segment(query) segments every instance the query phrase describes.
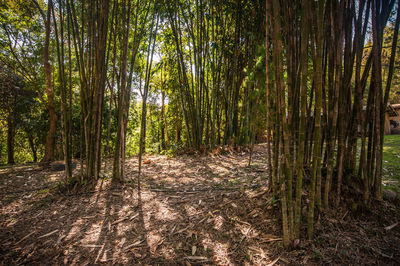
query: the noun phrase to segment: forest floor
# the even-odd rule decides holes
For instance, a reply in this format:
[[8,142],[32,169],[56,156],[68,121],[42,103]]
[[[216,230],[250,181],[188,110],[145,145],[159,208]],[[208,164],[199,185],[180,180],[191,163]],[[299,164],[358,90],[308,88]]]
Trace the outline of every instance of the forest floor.
[[130,180],[122,184],[105,177],[94,188],[87,191],[61,193],[58,187],[63,173],[40,168],[36,165],[26,165],[0,169],[0,265],[37,264],[90,265],[94,264],[163,265],[232,265],[343,264],[362,265],[371,264],[400,265],[400,203],[385,201],[362,211],[355,204],[347,203],[318,218],[314,241],[302,240],[289,251],[282,248],[279,207],[266,188],[265,145],[257,145],[254,152],[252,165],[248,166],[248,152],[229,152],[223,155],[214,155],[146,156],[143,167],[142,190],[139,198],[136,187],[137,158],[127,160],[126,175]]

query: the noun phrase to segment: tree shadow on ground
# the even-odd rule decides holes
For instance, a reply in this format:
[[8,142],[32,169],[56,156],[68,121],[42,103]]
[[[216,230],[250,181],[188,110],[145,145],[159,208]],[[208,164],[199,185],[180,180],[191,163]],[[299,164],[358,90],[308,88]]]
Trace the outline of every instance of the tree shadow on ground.
[[[175,174],[170,175],[168,183],[175,190],[155,191],[149,187],[161,184],[162,178],[153,178],[155,170],[146,169],[142,181],[142,190],[139,195],[135,185],[124,184],[105,179],[101,190],[96,185],[96,191],[67,196],[49,192],[19,201],[13,208],[2,208],[0,219],[0,263],[5,265],[24,264],[71,264],[180,265],[184,264],[199,265],[215,264],[219,265],[234,264],[265,265],[280,258],[277,264],[307,264],[352,263],[350,262],[392,264],[400,259],[396,252],[396,242],[400,237],[400,230],[396,227],[386,234],[383,227],[394,223],[398,216],[394,215],[393,205],[383,206],[387,213],[382,221],[373,218],[353,216],[344,208],[327,215],[320,221],[324,223],[324,231],[316,227],[316,242],[302,240],[296,249],[289,251],[283,250],[281,242],[280,213],[277,203],[271,200],[272,196],[266,189],[259,167],[244,167],[246,157],[240,156],[236,160],[232,157],[222,158],[213,164],[208,164],[208,158],[193,158],[198,161],[191,164],[175,166]],[[232,179],[228,176],[213,176],[213,173],[219,174],[216,164],[225,159],[230,164],[229,169],[237,168],[241,184],[259,182],[260,187],[238,186],[233,187],[221,181],[218,190],[211,186],[200,181],[188,183],[180,182],[179,169],[200,167],[202,179],[215,178],[214,185],[219,180]],[[254,157],[256,164],[260,164],[263,159],[262,154]],[[163,167],[156,167],[159,174],[163,173]],[[196,180],[197,176],[188,176],[192,182]],[[136,180],[136,174],[130,178]],[[187,188],[196,187],[195,191]],[[158,162],[162,166],[167,163]],[[360,259],[355,259],[356,254]]]

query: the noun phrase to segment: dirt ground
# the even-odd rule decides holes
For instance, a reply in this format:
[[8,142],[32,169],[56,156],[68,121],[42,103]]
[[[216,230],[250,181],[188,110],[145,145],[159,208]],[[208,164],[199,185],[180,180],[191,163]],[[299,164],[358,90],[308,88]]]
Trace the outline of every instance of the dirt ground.
[[55,265],[115,265],[272,265],[305,264],[400,265],[400,205],[392,202],[384,202],[368,210],[361,211],[350,204],[336,209],[317,219],[315,241],[301,240],[297,246],[289,251],[282,248],[279,207],[266,189],[265,146],[257,145],[254,153],[252,166],[248,167],[248,152],[234,152],[223,155],[185,155],[169,158],[165,156],[146,156],[144,161],[141,193],[139,198],[137,188],[137,158],[128,159],[126,170],[127,181],[123,184],[112,182],[107,172],[94,189],[84,192],[59,192],[58,186],[63,173],[40,169],[37,165],[26,165],[18,167],[0,169],[0,265],[17,265],[21,264],[38,265],[48,264]]

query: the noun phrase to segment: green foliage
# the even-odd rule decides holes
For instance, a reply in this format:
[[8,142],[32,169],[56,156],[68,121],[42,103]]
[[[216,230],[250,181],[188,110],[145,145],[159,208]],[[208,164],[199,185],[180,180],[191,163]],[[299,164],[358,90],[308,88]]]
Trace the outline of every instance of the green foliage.
[[321,253],[318,249],[314,249],[312,257],[313,259],[320,260],[323,258]]
[[[41,131],[43,124],[47,122],[40,118],[40,104],[36,97],[36,94],[26,88],[22,78],[14,72],[8,68],[0,67],[0,117],[1,123],[5,126],[1,128],[9,128],[9,123],[12,123],[13,132],[12,133],[15,137],[15,159],[20,162],[33,161],[33,155],[30,153],[28,139],[31,138],[31,147],[37,146],[43,138],[42,137]],[[5,154],[6,142],[6,135],[11,133],[5,130],[0,130],[0,140],[2,141],[0,145],[0,164],[6,162]]]

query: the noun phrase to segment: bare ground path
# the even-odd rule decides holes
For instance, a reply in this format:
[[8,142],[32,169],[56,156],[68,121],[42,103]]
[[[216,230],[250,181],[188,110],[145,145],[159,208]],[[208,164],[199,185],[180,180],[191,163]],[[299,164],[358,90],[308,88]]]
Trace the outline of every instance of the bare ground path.
[[[137,161],[134,157],[128,161],[126,171],[128,178],[133,179],[123,184],[106,179],[97,185],[93,192],[64,195],[55,190],[62,173],[39,169],[34,165],[0,169],[0,265],[28,264],[73,264],[86,265],[90,264],[167,265],[232,265],[341,264],[373,264],[380,263],[396,265],[400,264],[400,225],[395,225],[399,220],[400,212],[398,204],[385,202],[366,213],[361,214],[346,208],[337,209],[320,219],[317,224],[317,237],[314,242],[302,241],[292,251],[285,251],[281,245],[278,207],[266,189],[265,146],[257,145],[252,165],[248,167],[248,152],[238,152],[215,156],[185,155],[169,158],[165,156],[147,156],[145,160],[141,196],[136,191]],[[318,223],[325,223],[324,232],[318,227]]]

